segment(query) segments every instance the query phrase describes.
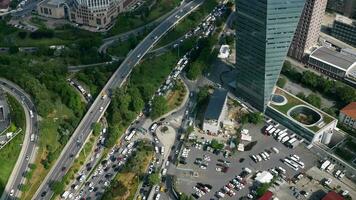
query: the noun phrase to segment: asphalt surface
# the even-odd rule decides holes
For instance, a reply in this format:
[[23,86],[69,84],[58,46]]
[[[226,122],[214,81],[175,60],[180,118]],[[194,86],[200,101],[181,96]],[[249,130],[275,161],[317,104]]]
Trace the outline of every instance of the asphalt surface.
[[44,180],[32,199],[50,199],[53,193],[50,189],[49,185],[52,181],[61,180],[67,171],[68,167],[72,165],[74,159],[70,155],[74,154],[75,156],[81,150],[83,143],[92,131],[91,127],[92,123],[99,121],[103,115],[110,103],[110,95],[103,99],[101,95],[108,94],[115,88],[121,86],[129,75],[135,65],[138,64],[141,59],[153,46],[159,39],[181,19],[192,11],[201,4],[204,0],[195,0],[181,5],[180,9],[174,12],[159,25],[132,51],[129,54],[104,87],[101,93],[93,103],[83,118],[54,165]]
[[[207,183],[213,186],[213,190],[199,199],[217,199],[215,196],[215,192],[220,190],[225,185],[233,178],[241,173],[243,168],[247,167],[253,171],[253,172],[266,170],[277,167],[282,167],[287,171],[286,176],[287,180],[292,178],[298,173],[306,171],[317,164],[319,158],[311,152],[302,144],[294,149],[290,149],[280,142],[276,140],[271,136],[266,136],[261,133],[261,129],[265,125],[261,125],[253,125],[245,126],[249,131],[252,137],[252,141],[258,141],[256,145],[250,151],[238,152],[234,155],[228,158],[224,158],[223,154],[215,155],[214,153],[193,147],[189,147],[191,150],[187,159],[187,165],[178,165],[178,167],[169,169],[167,174],[176,175],[178,178],[178,182],[177,187],[179,191],[188,194],[194,193],[193,187],[199,182],[206,184]],[[292,154],[297,154],[305,164],[305,168],[296,171],[281,162],[280,160]],[[249,179],[245,188],[236,192],[236,196],[232,197],[227,196],[223,199],[237,199],[247,195],[253,187],[253,180]],[[262,161],[255,163],[250,157],[250,155],[255,155],[267,150],[273,153],[270,154],[270,160]],[[208,155],[212,159],[208,163],[207,169],[201,169],[198,165],[194,164],[195,158],[203,158],[203,155]],[[229,169],[226,173],[216,171],[218,159],[227,160],[231,162]],[[187,171],[198,172],[198,177],[193,177],[187,174]],[[280,151],[278,154],[271,151],[271,147],[276,147]],[[240,159],[244,159],[241,163]],[[281,125],[279,128],[284,128]]]
[[[37,116],[36,109],[29,95],[24,92],[20,87],[13,83],[9,81],[4,79],[0,79],[0,84],[4,89],[6,91],[10,93],[20,102],[21,102],[25,110],[26,122],[26,128],[25,137],[21,151],[13,171],[11,175],[3,193],[0,199],[10,199],[16,197],[18,197],[21,193],[17,187],[22,183],[24,183],[25,179],[23,175],[26,171],[28,169],[28,165],[33,161],[36,153],[36,138],[35,142],[31,142],[30,139],[31,134],[35,134],[38,139],[38,129]],[[31,109],[33,113],[32,118],[29,113]],[[27,155],[30,159],[24,159]],[[13,193],[12,197],[9,193]]]

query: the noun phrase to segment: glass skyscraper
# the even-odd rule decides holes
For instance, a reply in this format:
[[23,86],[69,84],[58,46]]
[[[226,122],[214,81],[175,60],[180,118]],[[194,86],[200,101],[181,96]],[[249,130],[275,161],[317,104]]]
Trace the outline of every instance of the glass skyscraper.
[[238,75],[237,76],[237,96],[241,97],[253,106],[263,112],[264,112],[280,73],[282,66],[295,32],[305,1],[306,0],[236,0],[237,28],[236,33],[237,38],[236,43],[236,62]]

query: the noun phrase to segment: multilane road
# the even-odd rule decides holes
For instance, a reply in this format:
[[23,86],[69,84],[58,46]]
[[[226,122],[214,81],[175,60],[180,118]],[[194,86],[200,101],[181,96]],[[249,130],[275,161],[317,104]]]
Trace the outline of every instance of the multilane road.
[[32,199],[50,199],[53,194],[49,186],[52,181],[61,180],[66,173],[68,169],[72,164],[74,159],[73,155],[77,155],[82,147],[84,142],[88,137],[92,130],[91,125],[95,122],[99,121],[110,103],[110,96],[104,96],[104,94],[109,94],[115,88],[121,86],[129,75],[133,68],[161,37],[184,17],[201,4],[204,0],[195,0],[187,3],[183,3],[178,10],[174,12],[159,25],[132,51],[129,54],[104,87],[100,95],[95,100],[83,118],[54,165],[42,183]]
[[[22,183],[24,183],[25,179],[23,175],[27,170],[30,163],[34,158],[36,151],[36,143],[30,141],[30,135],[34,133],[38,137],[38,132],[37,115],[35,107],[29,96],[17,85],[9,81],[4,79],[0,79],[0,85],[3,87],[5,91],[10,93],[20,102],[22,102],[22,105],[25,111],[26,121],[26,126],[25,137],[20,154],[7,184],[3,193],[0,199],[9,199],[19,196],[21,192],[19,191],[18,186]],[[30,109],[32,112],[32,117],[30,114]],[[28,156],[28,159],[25,157]]]

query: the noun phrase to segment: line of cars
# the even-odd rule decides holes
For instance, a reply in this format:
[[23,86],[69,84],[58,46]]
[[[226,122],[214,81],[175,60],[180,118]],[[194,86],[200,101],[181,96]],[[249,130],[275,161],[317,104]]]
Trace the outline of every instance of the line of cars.
[[212,187],[210,184],[204,184],[199,182],[194,186],[193,187],[194,193],[192,193],[192,196],[197,199],[205,195],[211,191]]
[[252,160],[256,163],[265,160],[265,161],[270,159],[270,154],[265,151],[264,151],[260,153],[255,155],[251,155]]
[[[279,124],[274,124],[276,125],[269,124],[269,125],[265,127],[264,133],[267,135],[271,135],[278,141],[279,141],[285,145],[290,148],[295,148],[301,143],[305,140],[297,137],[296,134],[288,134],[287,129],[285,129],[283,130],[278,128]],[[272,122],[268,120],[267,123],[268,123]]]
[[290,156],[283,159],[282,162],[288,166],[289,167],[296,171],[298,171],[300,167],[301,168],[304,169],[305,166],[303,162],[301,161],[299,156],[294,154],[292,155],[290,155]]
[[216,197],[220,199],[220,198],[224,198],[227,195],[231,197],[235,196],[236,195],[236,191],[238,191],[244,188],[245,188],[246,183],[242,177],[239,174],[232,179],[224,186],[218,191],[215,194]]
[[86,98],[87,101],[91,101],[92,99],[92,94],[91,96],[90,92],[86,91],[80,84],[75,81],[71,79],[67,79],[68,82],[72,85],[78,90],[80,91],[82,95]]

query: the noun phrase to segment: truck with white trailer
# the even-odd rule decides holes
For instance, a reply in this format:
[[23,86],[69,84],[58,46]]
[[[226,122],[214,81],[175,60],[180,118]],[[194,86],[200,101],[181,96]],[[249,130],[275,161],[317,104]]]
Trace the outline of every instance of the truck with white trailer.
[[283,140],[281,139],[283,138],[289,133],[285,132],[281,133],[283,134],[278,135],[277,140],[279,141]]
[[325,170],[331,163],[329,160],[325,160],[321,165],[320,168],[321,170]]

